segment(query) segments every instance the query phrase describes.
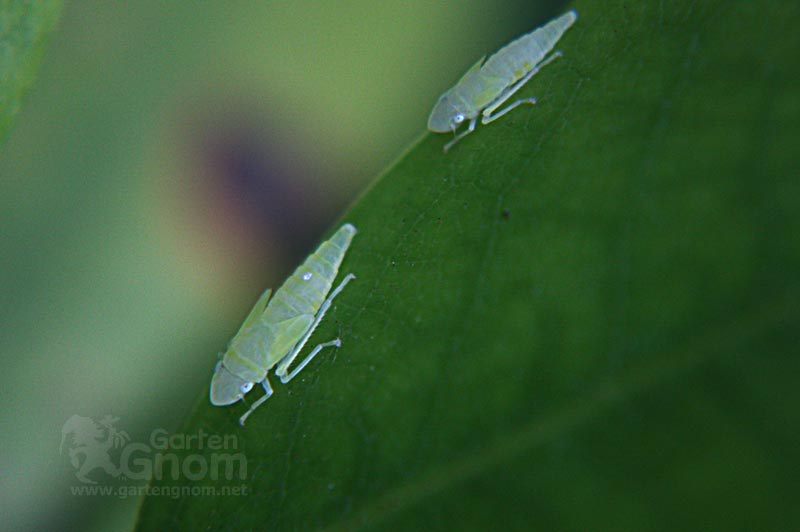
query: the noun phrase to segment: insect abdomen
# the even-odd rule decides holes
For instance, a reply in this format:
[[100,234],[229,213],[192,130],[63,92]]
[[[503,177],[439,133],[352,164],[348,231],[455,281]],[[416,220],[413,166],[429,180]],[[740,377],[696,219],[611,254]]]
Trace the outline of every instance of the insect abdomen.
[[275,294],[269,304],[263,317],[266,321],[275,323],[304,314],[316,314],[331,288],[345,253],[356,231],[355,227],[350,224],[345,224],[334,234],[332,238],[326,241],[300,265]]
[[491,56],[481,68],[481,74],[487,77],[501,77],[512,82],[520,79],[539,63],[552,49],[564,33],[577,20],[577,13],[572,10],[553,20],[544,26],[510,43]]

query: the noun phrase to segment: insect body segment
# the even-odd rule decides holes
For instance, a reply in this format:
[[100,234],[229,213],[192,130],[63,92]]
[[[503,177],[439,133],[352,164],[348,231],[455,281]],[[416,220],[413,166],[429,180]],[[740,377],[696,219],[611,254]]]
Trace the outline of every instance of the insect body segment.
[[442,95],[429,116],[428,127],[433,132],[454,132],[464,121],[469,120],[468,128],[444,146],[445,152],[459,140],[474,130],[480,113],[482,125],[488,124],[523,103],[536,104],[536,98],[519,99],[495,114],[496,110],[502,105],[542,68],[562,54],[558,51],[546,57],[563,34],[577,20],[577,13],[572,10],[510,43],[484,61],[483,57],[450,89]]
[[334,299],[355,276],[349,273],[331,293],[331,288],[341,263],[357,229],[350,224],[345,224],[329,240],[325,242],[301,264],[270,300],[271,290],[265,291],[252,309],[215,368],[210,389],[210,400],[213,405],[224,406],[243,399],[256,383],[261,383],[265,394],[252,405],[239,421],[243,426],[247,417],[273,393],[266,373],[277,364],[276,374],[284,384],[294,378],[324,347],[341,346],[341,341],[337,339],[318,345],[290,373],[288,369],[320,322]]

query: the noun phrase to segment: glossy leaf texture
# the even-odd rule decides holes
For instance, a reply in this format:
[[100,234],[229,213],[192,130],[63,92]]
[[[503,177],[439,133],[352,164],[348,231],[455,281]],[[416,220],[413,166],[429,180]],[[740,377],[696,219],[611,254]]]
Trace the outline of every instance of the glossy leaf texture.
[[[613,2],[575,2],[580,18],[558,45],[565,56],[544,69],[518,95],[539,100],[475,131],[446,155],[441,152],[448,135],[426,135],[369,188],[342,218],[359,228],[341,271],[357,274],[312,338],[311,345],[341,336],[342,348],[322,354],[287,386],[274,383],[276,392],[241,430],[235,423],[246,407],[212,408],[203,389],[183,433],[236,434],[247,463],[244,496],[147,496],[140,511],[138,531],[163,530],[786,530],[800,528],[798,468],[800,296],[800,186],[797,148],[800,144],[800,5],[783,1]],[[231,482],[164,478],[151,486],[223,487]],[[214,450],[187,450],[209,457]]]
[[41,0],[24,2],[9,0],[1,0],[0,5],[0,141],[2,141],[21,105],[22,98],[34,81],[36,69],[43,53],[47,38],[57,22],[63,4],[58,0]]

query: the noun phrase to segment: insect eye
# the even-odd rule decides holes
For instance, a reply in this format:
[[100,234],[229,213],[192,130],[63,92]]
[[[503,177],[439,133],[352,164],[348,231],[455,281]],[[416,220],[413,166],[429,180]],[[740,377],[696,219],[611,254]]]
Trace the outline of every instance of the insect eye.
[[465,117],[463,116],[465,115],[458,113],[460,114],[457,114],[453,117],[454,123],[459,124],[463,122]]
[[246,382],[240,386],[240,390],[242,394],[246,394],[251,390],[253,386],[253,382]]

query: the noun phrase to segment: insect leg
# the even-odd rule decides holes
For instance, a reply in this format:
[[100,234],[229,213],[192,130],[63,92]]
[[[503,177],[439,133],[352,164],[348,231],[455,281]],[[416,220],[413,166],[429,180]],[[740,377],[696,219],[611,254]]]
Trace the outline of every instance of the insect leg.
[[318,345],[299,365],[292,373],[287,375],[287,370],[304,346],[322,319],[329,308],[333,300],[355,276],[352,274],[348,274],[323,303],[316,315],[314,321],[305,334],[288,354],[281,359],[275,372],[284,384],[288,382],[301,370],[307,365],[310,361],[322,348],[334,345],[339,346],[341,343],[339,339],[334,340],[325,344]]
[[463,131],[445,145],[443,149],[445,153],[457,142],[464,137],[470,133],[473,132],[476,126],[477,116],[470,120],[469,124],[467,129]]
[[537,65],[522,78],[503,93],[489,106],[482,111],[481,123],[485,125],[501,117],[521,104],[535,104],[537,100],[533,97],[520,99],[511,104],[496,114],[491,114],[504,103],[537,73],[542,68],[563,54],[559,51],[556,51],[543,61]]
[[272,395],[273,391],[266,375],[264,379],[261,383],[265,391],[265,395],[260,398],[250,406],[246,413],[239,418],[239,422],[240,426],[244,426],[245,421],[249,416],[249,415]]
[[297,374],[301,372],[304,368],[323,348],[332,346],[339,347],[341,346],[341,340],[337,337],[336,339],[322,344],[318,344],[312,351],[292,372],[287,375],[279,375],[283,384],[287,383],[293,379]]

